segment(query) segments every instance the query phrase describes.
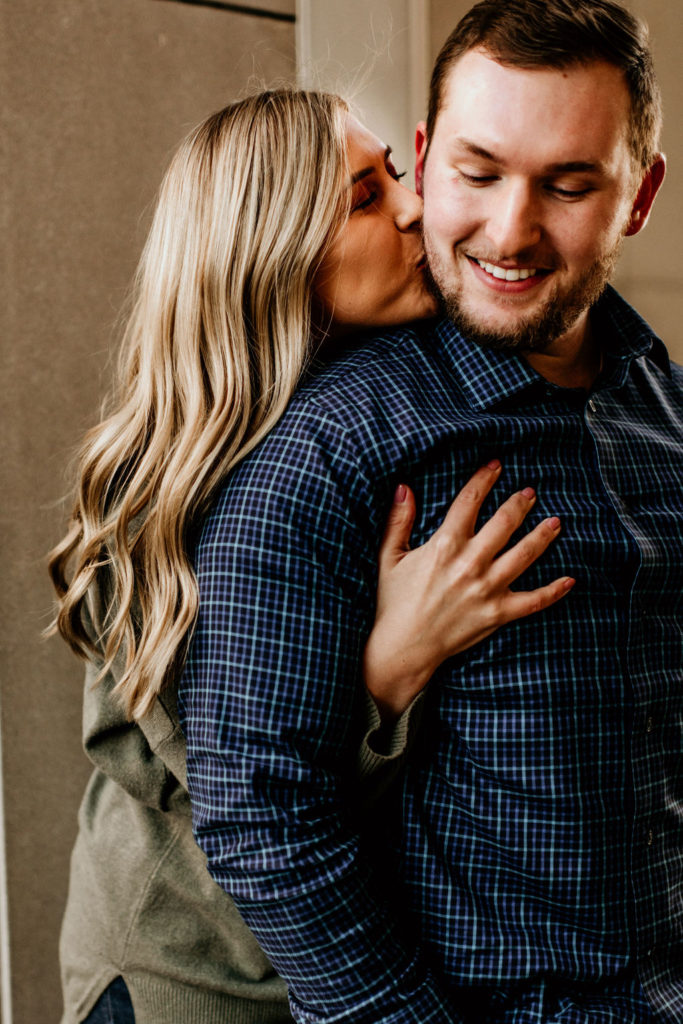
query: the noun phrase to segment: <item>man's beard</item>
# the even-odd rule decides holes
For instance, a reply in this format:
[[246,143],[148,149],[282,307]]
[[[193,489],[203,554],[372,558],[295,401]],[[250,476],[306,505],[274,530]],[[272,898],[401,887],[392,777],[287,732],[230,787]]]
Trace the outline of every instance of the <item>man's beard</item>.
[[490,328],[467,309],[463,300],[466,286],[461,283],[448,289],[449,270],[443,268],[425,240],[425,247],[428,257],[426,280],[445,313],[463,335],[478,345],[503,351],[542,352],[574,326],[582,314],[598,300],[612,276],[620,252],[623,239],[620,237],[611,251],[594,261],[574,284],[562,293],[559,284],[537,309],[519,320],[512,328],[506,331]]

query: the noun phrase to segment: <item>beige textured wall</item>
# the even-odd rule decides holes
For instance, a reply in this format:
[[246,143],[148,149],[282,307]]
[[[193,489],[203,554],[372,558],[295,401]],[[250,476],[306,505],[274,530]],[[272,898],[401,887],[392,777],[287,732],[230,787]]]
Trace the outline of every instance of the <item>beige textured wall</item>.
[[[0,313],[3,388],[1,477],[2,517],[2,723],[14,1019],[19,1024],[45,1024],[59,1018],[56,942],[66,888],[68,858],[76,828],[75,813],[89,769],[80,750],[80,695],[82,668],[59,640],[41,643],[39,633],[49,620],[51,596],[44,569],[44,554],[61,533],[62,513],[56,502],[65,489],[64,467],[85,427],[93,421],[108,374],[112,329],[144,236],[148,210],[165,165],[179,138],[201,117],[239,95],[252,74],[273,80],[294,79],[294,24],[161,0],[14,0],[1,5],[0,106],[4,147],[0,167],[4,195],[0,207],[6,290]],[[294,13],[294,0],[272,0],[270,9]]]
[[[616,280],[616,286],[661,335],[673,357],[683,363],[683,215],[683,138],[679,129],[683,103],[683,78],[679,56],[683,48],[683,4],[669,0],[633,0],[629,7],[649,23],[658,73],[664,97],[665,123],[663,147],[668,159],[667,179],[657,200],[650,222],[641,234],[626,241]],[[431,0],[431,55],[433,59],[457,21],[472,5],[471,0]]]

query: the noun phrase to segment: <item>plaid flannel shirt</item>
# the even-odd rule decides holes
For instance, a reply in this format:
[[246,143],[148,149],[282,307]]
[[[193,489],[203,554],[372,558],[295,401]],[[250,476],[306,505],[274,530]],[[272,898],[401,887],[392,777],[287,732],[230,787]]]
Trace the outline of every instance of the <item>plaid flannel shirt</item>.
[[[293,1013],[300,1022],[448,1024],[464,1020],[468,993],[510,992],[538,980],[560,992],[609,991],[606,1016],[566,1012],[561,1021],[683,1021],[683,495],[683,377],[649,327],[610,289],[592,311],[592,325],[604,348],[604,369],[590,394],[549,384],[520,357],[477,348],[445,320],[412,325],[385,334],[308,377],[271,435],[232,473],[209,515],[195,553],[201,609],[179,695],[196,832],[214,878],[227,889],[289,987]],[[359,821],[350,810],[357,740],[352,725],[362,683],[358,664],[373,619],[378,545],[396,484],[411,484],[419,505],[412,546],[428,540],[469,475],[493,456],[503,461],[503,476],[484,507],[482,523],[512,491],[532,484],[539,498],[522,531],[551,514],[561,515],[563,534],[516,585],[527,590],[565,573],[578,578],[572,594],[541,614],[511,624],[444,664],[431,683],[418,742],[407,767],[371,821]],[[493,1009],[493,1024],[530,1018]]]

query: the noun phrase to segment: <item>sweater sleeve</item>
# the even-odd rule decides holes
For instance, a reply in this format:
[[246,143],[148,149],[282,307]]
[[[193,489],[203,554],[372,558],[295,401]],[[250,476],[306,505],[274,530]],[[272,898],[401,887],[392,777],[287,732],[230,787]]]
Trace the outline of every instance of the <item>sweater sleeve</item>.
[[358,775],[360,786],[360,806],[366,810],[376,804],[400,773],[416,737],[420,724],[425,694],[424,690],[418,694],[395,722],[383,723],[377,706],[368,691],[365,695],[365,726],[358,754]]
[[[142,720],[136,723],[127,719],[114,689],[123,669],[124,655],[120,654],[109,671],[100,679],[101,657],[93,657],[88,661],[85,673],[83,709],[83,743],[85,752],[93,764],[137,800],[155,809],[179,811],[189,815],[186,772],[186,742],[178,720],[176,684],[172,681],[162,692]],[[415,700],[391,727],[383,726],[375,703],[369,693],[361,711],[358,755],[359,805],[366,808],[377,802],[400,771],[416,732],[419,721]],[[105,616],[109,592],[101,580],[99,586],[91,590],[82,612],[84,626],[96,647],[100,647],[100,623]]]
[[[86,665],[83,706],[83,747],[94,766],[118,784],[137,801],[158,810],[178,812],[190,816],[190,808],[185,779],[185,742],[175,714],[175,693],[170,691],[157,701],[143,727],[127,719],[120,700],[114,691],[123,669],[124,656],[121,651],[111,668],[101,677],[102,659],[94,656]],[[103,619],[108,598],[104,584],[90,590],[82,612],[84,625],[96,648],[100,645],[100,623]]]
[[363,693],[360,669],[362,648],[372,620],[378,523],[371,510],[379,504],[346,437],[317,410],[289,417],[234,474],[207,522],[196,556],[201,608],[180,693],[180,716],[188,743],[188,775],[196,833],[213,876],[231,895],[274,965],[288,983],[294,1016],[303,1023],[455,1024],[460,1021],[380,886],[361,840],[357,816],[352,811],[358,756],[358,733],[351,726]]

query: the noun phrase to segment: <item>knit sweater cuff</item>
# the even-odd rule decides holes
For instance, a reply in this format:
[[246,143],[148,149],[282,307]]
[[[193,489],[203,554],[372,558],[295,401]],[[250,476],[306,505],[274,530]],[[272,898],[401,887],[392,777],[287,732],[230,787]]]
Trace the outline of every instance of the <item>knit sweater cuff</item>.
[[381,721],[380,713],[370,693],[366,691],[366,730],[361,742],[357,763],[359,780],[363,782],[371,776],[390,768],[394,769],[392,776],[398,771],[414,741],[419,726],[425,694],[424,689],[414,699],[397,720],[389,725]]

